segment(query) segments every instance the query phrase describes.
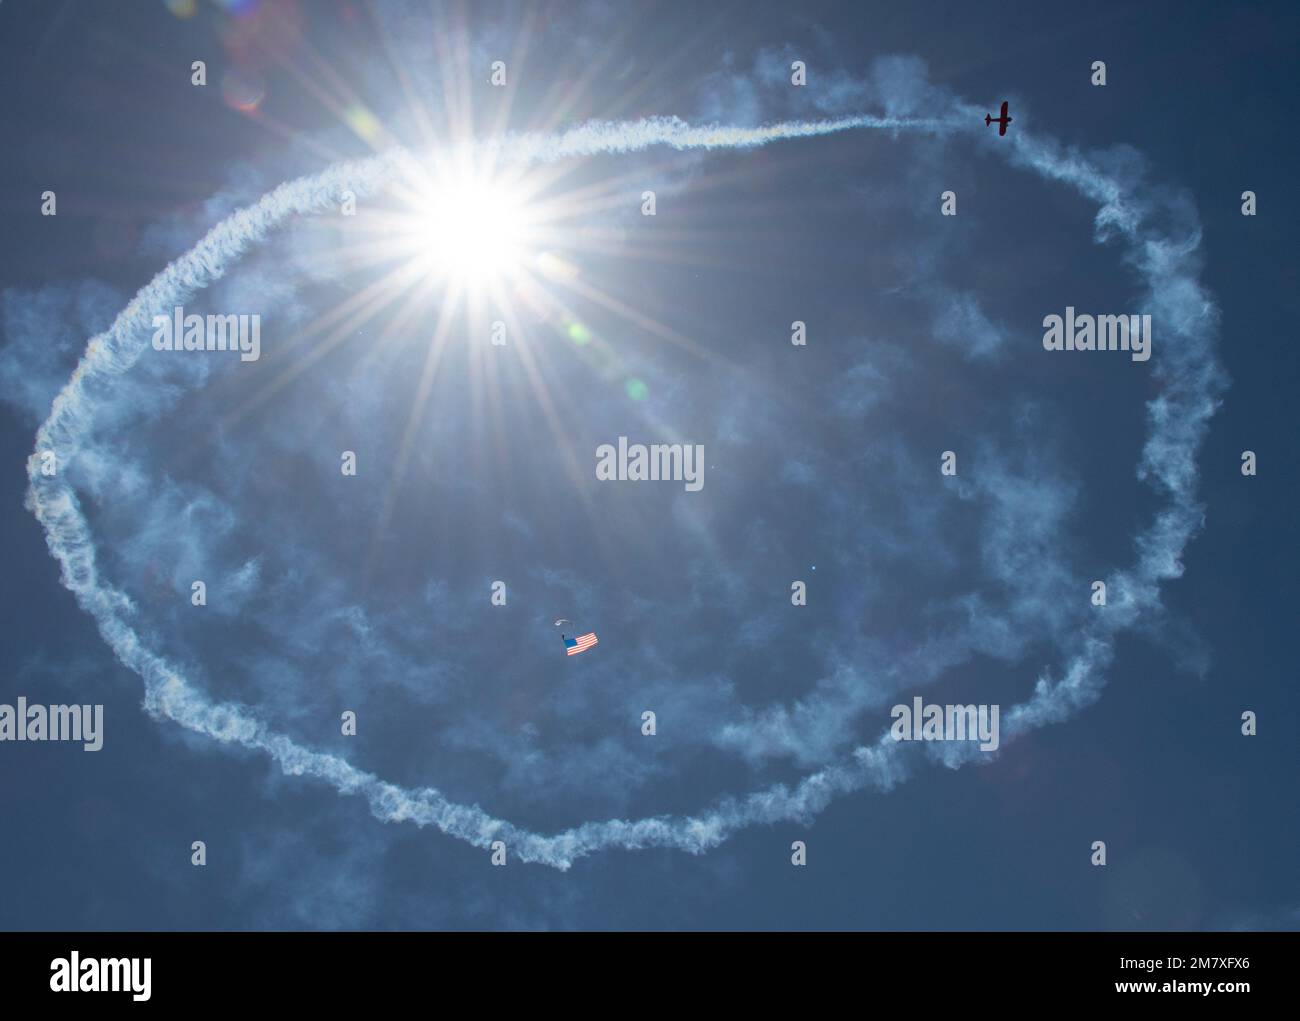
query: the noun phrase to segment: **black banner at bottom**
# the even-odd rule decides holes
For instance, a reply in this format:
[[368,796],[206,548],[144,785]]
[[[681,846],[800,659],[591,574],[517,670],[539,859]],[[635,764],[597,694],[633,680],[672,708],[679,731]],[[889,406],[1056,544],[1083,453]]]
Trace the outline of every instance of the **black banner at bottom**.
[[1086,1000],[1160,997],[1180,1004],[1202,1001],[1228,1007],[1224,999],[1266,997],[1275,1003],[1296,988],[1297,933],[515,933],[45,933],[0,933],[0,984],[6,1006],[73,1007],[80,1009],[273,1006],[372,1007],[397,996],[460,992],[487,1007],[500,1008],[514,1002],[607,1009],[616,1002],[678,1002],[689,987],[692,1002],[761,1000],[769,1011],[787,1000],[811,1007],[810,996],[839,995],[864,1006],[891,995],[919,1005],[988,1005],[994,991],[999,1004],[1061,1004]]

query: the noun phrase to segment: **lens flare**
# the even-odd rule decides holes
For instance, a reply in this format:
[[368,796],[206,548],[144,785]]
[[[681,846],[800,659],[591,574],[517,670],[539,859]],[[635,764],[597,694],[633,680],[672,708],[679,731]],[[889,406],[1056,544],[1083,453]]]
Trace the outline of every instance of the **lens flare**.
[[458,179],[440,182],[419,203],[411,218],[411,228],[417,248],[416,257],[428,272],[444,275],[471,290],[489,283],[503,282],[516,275],[524,261],[527,214],[520,195],[498,182],[465,176]]

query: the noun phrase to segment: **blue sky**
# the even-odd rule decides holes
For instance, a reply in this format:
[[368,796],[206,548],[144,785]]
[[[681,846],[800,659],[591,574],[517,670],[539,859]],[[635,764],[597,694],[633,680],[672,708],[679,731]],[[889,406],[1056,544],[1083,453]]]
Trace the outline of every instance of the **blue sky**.
[[[1295,276],[1289,116],[1296,17],[1278,5],[1243,6],[1231,16],[1176,7],[1001,5],[960,13],[850,5],[736,6],[702,17],[687,7],[338,5],[263,4],[127,6],[111,19],[85,5],[11,5],[0,11],[7,135],[0,313],[0,412],[8,458],[3,701],[103,702],[105,749],[0,744],[5,870],[24,879],[0,909],[4,928],[1294,928],[1297,920],[1296,697],[1286,669],[1296,542],[1289,465]],[[400,145],[425,167],[466,137],[494,141],[504,175],[544,224],[527,265],[497,288],[410,278],[408,166],[391,155]],[[152,351],[147,328],[118,314],[165,267],[144,301],[262,315],[262,358]],[[920,694],[929,702],[1000,704],[1004,746],[993,756],[889,742],[890,707]],[[1043,351],[1041,321],[1065,309],[1154,316],[1153,357]],[[595,481],[595,449],[618,438],[704,445],[705,486]],[[51,437],[71,455],[58,486],[36,482],[38,505],[75,495],[80,514],[43,528],[24,504],[32,439],[93,335],[104,334]],[[551,623],[564,616],[601,635],[596,650],[567,660]],[[981,122],[1005,98],[1015,119],[1004,140]],[[63,587],[52,553],[97,572]],[[787,136],[760,146],[747,130],[778,122]],[[257,202],[273,230],[228,218]],[[508,319],[510,343],[492,347],[486,324]],[[337,213],[342,188],[360,193],[355,219]],[[485,843],[500,838],[510,864],[493,868]],[[340,451],[358,452],[358,476],[339,475]],[[1108,580],[1110,606],[1089,605],[1096,578]],[[789,85],[790,61],[807,62],[808,86]],[[735,130],[705,137],[665,118]],[[192,579],[208,584],[208,606],[189,605]],[[957,452],[958,477],[939,474],[941,451]],[[58,216],[39,216],[42,191],[57,192]],[[808,346],[789,344],[791,321],[807,322]],[[1257,217],[1239,214],[1244,189],[1260,196]],[[208,86],[189,84],[194,59],[207,61]],[[1259,735],[1240,735],[1242,711],[1258,713]],[[338,733],[343,710],[358,713],[356,737]],[[1107,61],[1107,86],[1089,84],[1092,61]],[[943,191],[957,192],[958,216],[939,215]],[[808,606],[790,605],[794,579],[808,583]],[[1258,476],[1240,474],[1244,449],[1259,454]],[[190,866],[190,842],[202,839],[210,863]],[[790,865],[793,840],[807,842],[808,866]],[[1094,840],[1107,842],[1108,865],[1088,864]],[[507,606],[488,602],[495,579],[508,583]],[[510,85],[487,82],[500,58]]]

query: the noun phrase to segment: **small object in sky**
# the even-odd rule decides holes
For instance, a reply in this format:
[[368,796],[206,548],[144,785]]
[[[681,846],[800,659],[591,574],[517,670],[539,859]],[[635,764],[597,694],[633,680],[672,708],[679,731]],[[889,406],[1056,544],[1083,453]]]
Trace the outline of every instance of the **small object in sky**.
[[566,623],[570,624],[574,622],[566,618],[555,619],[553,626],[559,626]]
[[598,643],[597,636],[592,632],[574,639],[562,636],[568,656],[574,656],[594,646]]
[[1008,115],[1008,101],[1003,101],[1001,105],[1000,116],[996,118],[986,114],[986,127],[994,123],[999,123],[999,136],[1005,135],[1007,126],[1012,120]]

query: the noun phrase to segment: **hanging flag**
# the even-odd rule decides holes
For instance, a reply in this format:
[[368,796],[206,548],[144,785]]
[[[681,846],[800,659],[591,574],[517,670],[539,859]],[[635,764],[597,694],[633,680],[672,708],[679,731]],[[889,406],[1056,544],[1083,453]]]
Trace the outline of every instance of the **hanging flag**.
[[597,636],[592,632],[574,639],[562,636],[567,650],[567,655],[572,656],[576,655],[594,646],[598,643]]

